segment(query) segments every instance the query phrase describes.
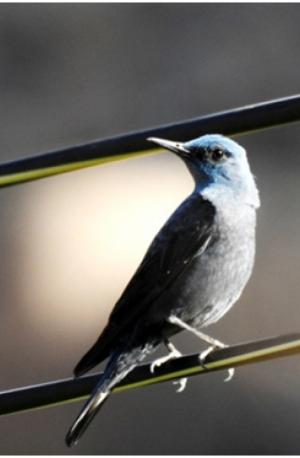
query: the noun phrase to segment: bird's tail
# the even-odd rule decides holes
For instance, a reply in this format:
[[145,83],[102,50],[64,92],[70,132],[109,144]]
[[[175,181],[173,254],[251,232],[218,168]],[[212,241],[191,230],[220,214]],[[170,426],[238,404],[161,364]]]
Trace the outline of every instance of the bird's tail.
[[68,432],[66,436],[66,444],[70,447],[77,444],[77,443],[103,404],[108,397],[111,391],[101,389],[101,385],[96,393],[91,397],[84,407]]
[[91,396],[74,422],[66,436],[66,444],[70,447],[76,444],[87,428],[97,413],[109,396],[112,389],[116,385],[138,364],[138,361],[142,356],[141,352],[137,352],[140,354],[135,358],[127,358],[129,353],[120,352],[113,354],[107,365],[105,370]]

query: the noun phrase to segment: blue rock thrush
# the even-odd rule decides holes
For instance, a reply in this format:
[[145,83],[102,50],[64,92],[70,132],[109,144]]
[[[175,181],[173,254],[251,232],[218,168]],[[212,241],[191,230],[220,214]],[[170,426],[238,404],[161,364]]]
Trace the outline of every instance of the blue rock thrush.
[[[180,354],[168,339],[183,329],[191,331],[210,344],[210,348],[200,355],[203,364],[209,351],[224,344],[202,333],[200,329],[220,319],[239,298],[251,274],[255,253],[256,210],[259,206],[259,197],[254,178],[250,170],[245,150],[234,141],[218,134],[204,136],[185,143],[176,142],[155,138],[149,140],[175,153],[183,160],[195,180],[195,188],[192,194],[181,204],[155,237],[139,267],[112,311],[107,325],[94,345],[75,367],[75,376],[80,376],[108,357],[106,368],[91,396],[67,434],[66,443],[70,446],[76,443],[114,387],[150,353],[161,343],[165,342],[170,354],[152,363],[152,370],[165,361]],[[181,382],[180,391],[184,388],[185,382],[184,378]]]

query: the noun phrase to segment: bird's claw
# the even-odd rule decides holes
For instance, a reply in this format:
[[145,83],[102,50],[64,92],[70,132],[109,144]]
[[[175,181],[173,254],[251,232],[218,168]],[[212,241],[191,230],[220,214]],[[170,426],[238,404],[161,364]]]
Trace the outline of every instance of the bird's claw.
[[199,360],[201,365],[204,369],[208,369],[207,368],[205,364],[205,361],[208,355],[212,352],[218,347],[214,346],[211,346],[203,350],[199,355]]
[[168,361],[172,359],[180,357],[182,355],[177,349],[173,348],[171,352],[167,355],[157,359],[152,362],[150,366],[150,371],[152,374],[154,373],[156,368],[159,367]]
[[227,377],[224,380],[224,382],[228,382],[231,381],[235,373],[235,369],[234,368],[230,368],[226,370],[228,371],[228,373]]
[[[227,347],[228,346],[220,342],[219,341],[217,345],[211,346],[206,349],[200,353],[199,358],[201,366],[205,369],[207,369],[205,362],[206,359],[209,354],[217,349],[219,349]],[[229,368],[228,370],[228,374],[224,380],[224,382],[229,382],[233,377],[235,373],[235,369],[233,368]]]
[[154,373],[156,368],[160,367],[165,361],[166,363],[166,357],[161,357],[163,358],[159,358],[151,363],[150,368],[150,372],[153,374]]
[[184,391],[186,387],[187,383],[187,378],[181,378],[178,380],[176,380],[172,383],[175,385],[179,385],[177,389],[176,390],[177,393],[180,393]]
[[[152,362],[150,366],[150,371],[152,374],[154,373],[156,368],[159,367],[168,361],[172,359],[180,357],[182,355],[174,346],[169,344],[169,348],[171,348],[171,350],[169,354],[163,357],[157,359]],[[178,380],[176,380],[172,383],[175,385],[179,385],[177,389],[176,390],[177,394],[183,392],[186,387],[187,382],[187,378],[181,378]]]

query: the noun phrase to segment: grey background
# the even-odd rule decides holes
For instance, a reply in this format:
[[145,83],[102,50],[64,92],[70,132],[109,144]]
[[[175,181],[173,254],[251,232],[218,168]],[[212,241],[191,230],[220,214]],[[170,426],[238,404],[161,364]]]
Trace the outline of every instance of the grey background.
[[[291,94],[299,92],[300,9],[298,4],[165,4],[94,4],[8,5],[0,4],[0,160],[4,161],[89,140]],[[99,334],[114,303],[134,271],[153,236],[173,210],[192,188],[192,182],[181,162],[169,153],[89,169],[3,190],[0,194],[0,266],[1,330],[0,334],[1,388],[5,389],[70,376],[74,365]],[[239,369],[233,381],[227,385],[222,382],[224,374],[218,373],[190,380],[186,392],[177,396],[171,383],[112,396],[77,447],[70,451],[64,446],[64,435],[80,407],[76,404],[0,418],[0,454],[299,454],[300,396],[299,392],[300,358],[294,357]],[[239,138],[246,148],[261,192],[262,204],[258,217],[257,258],[254,274],[239,303],[222,321],[210,329],[211,334],[231,343],[300,330],[299,295],[300,241],[299,184],[300,162],[299,152],[300,126],[295,124]],[[176,338],[177,345],[185,352],[194,352],[203,347],[194,338],[184,333]]]

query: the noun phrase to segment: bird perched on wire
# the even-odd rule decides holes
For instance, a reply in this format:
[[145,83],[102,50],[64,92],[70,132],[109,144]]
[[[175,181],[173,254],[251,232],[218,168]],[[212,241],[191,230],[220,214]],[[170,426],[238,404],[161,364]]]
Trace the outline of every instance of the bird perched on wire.
[[[195,181],[194,191],[177,209],[155,237],[139,267],[112,311],[106,327],[94,345],[75,367],[75,376],[80,376],[109,357],[105,370],[91,396],[67,434],[66,443],[70,446],[77,442],[114,387],[150,353],[161,343],[165,343],[170,354],[153,362],[151,369],[181,354],[168,339],[183,329],[191,331],[210,344],[209,348],[199,356],[204,365],[207,354],[213,349],[225,345],[199,330],[220,319],[239,298],[250,276],[253,266],[255,251],[256,210],[260,205],[257,187],[249,166],[245,150],[233,140],[218,134],[211,134],[183,143],[155,138],[149,140],[173,152],[183,160]],[[182,379],[180,390],[186,385]]]

